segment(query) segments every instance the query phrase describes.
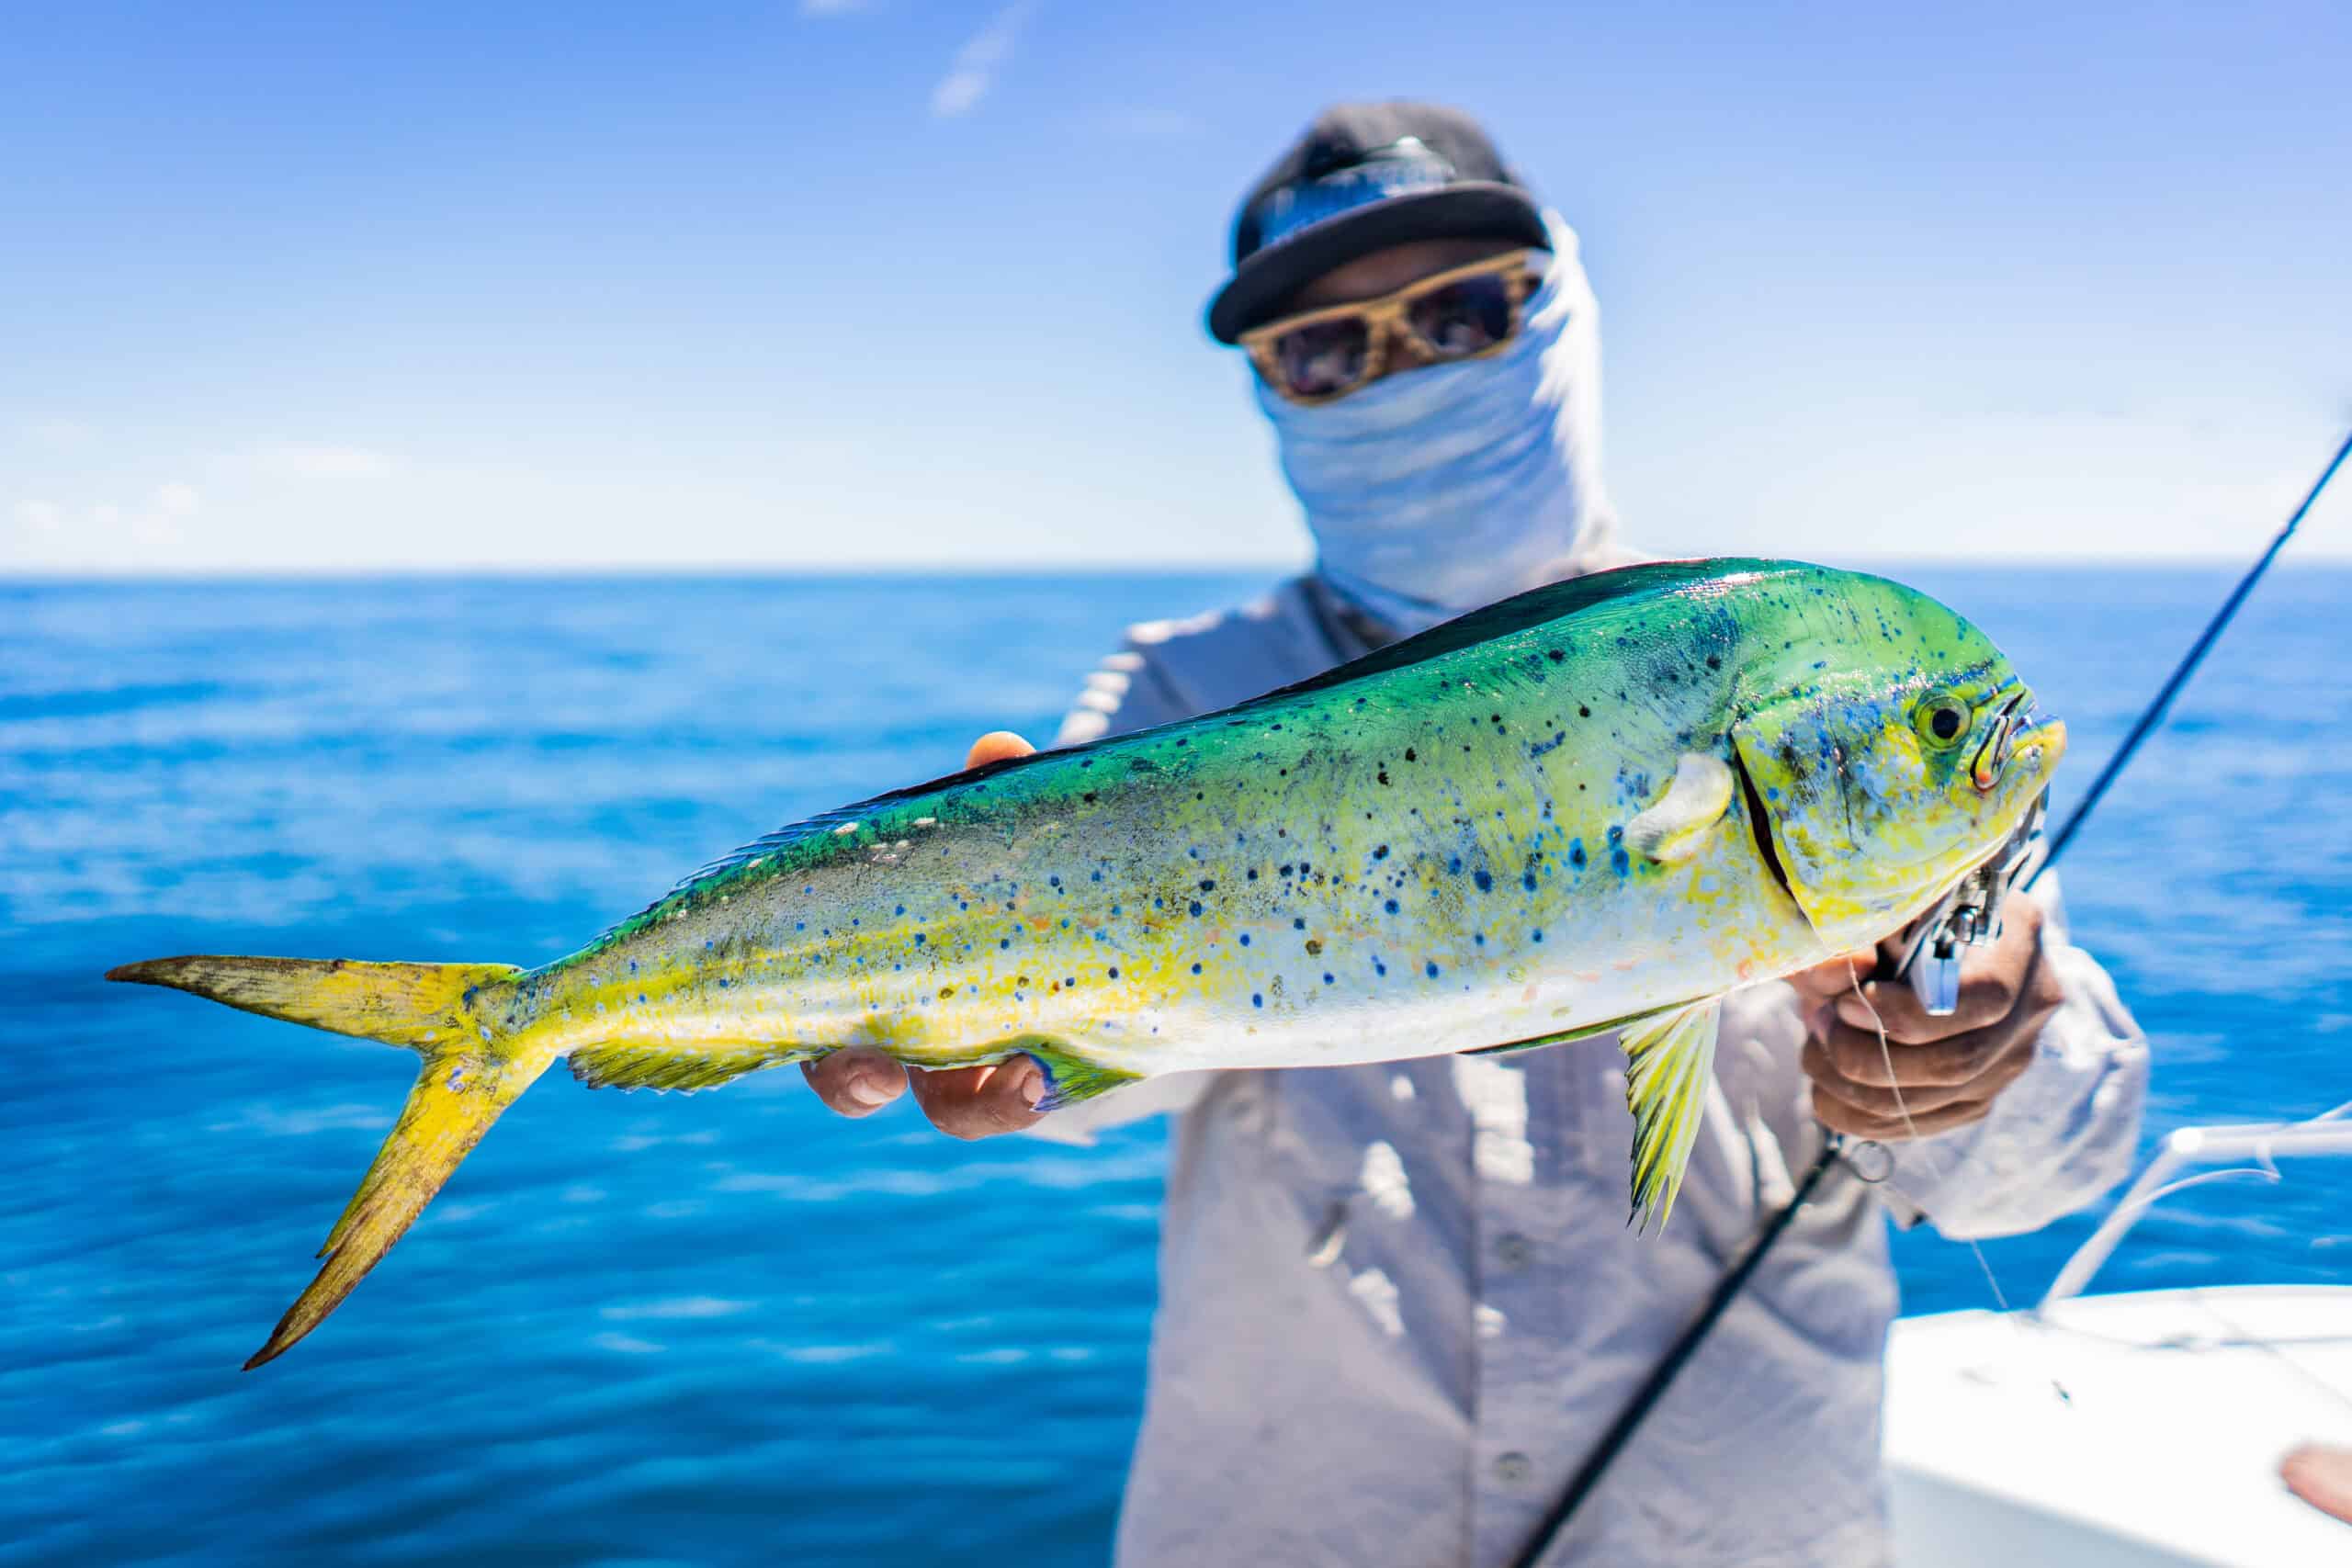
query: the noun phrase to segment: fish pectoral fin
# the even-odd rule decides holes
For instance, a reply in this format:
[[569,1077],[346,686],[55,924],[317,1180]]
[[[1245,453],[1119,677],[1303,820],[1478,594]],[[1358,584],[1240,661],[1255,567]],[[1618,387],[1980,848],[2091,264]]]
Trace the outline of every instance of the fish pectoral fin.
[[1706,832],[1728,812],[1736,781],[1730,766],[1721,756],[1687,751],[1679,758],[1675,778],[1665,795],[1625,825],[1624,839],[1629,850],[1654,861],[1669,863],[1681,862],[1698,851]]
[[1630,1188],[1634,1219],[1645,1233],[1654,1220],[1662,1228],[1671,1212],[1707,1102],[1721,1016],[1720,1001],[1710,999],[1625,1031],[1620,1041],[1627,1057],[1627,1100],[1635,1122]]
[[763,1068],[792,1063],[822,1054],[820,1048],[768,1043],[724,1043],[685,1048],[611,1042],[575,1049],[569,1056],[571,1076],[592,1089],[608,1088],[691,1091],[716,1087]]
[[1082,1101],[1141,1079],[1141,1076],[1101,1064],[1074,1052],[1067,1042],[1047,1036],[1023,1035],[1001,1043],[1004,1057],[1023,1053],[1037,1062],[1046,1076],[1046,1091],[1034,1109],[1044,1113]]

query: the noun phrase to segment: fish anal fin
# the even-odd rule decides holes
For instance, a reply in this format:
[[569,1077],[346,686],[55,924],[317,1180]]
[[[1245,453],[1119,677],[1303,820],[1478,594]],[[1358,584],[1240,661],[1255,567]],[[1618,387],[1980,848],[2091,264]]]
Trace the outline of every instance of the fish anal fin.
[[1628,1030],[1677,1014],[1691,1004],[1678,1001],[1662,1008],[1551,1032],[1456,1053],[1466,1055],[1503,1055],[1546,1048],[1592,1038],[1612,1032]]
[[1023,1053],[1036,1061],[1046,1076],[1046,1091],[1034,1109],[1042,1113],[1086,1100],[1140,1079],[1142,1076],[1098,1063],[1072,1050],[1066,1041],[1041,1035],[1024,1035],[1001,1043],[1006,1056]]
[[568,1057],[572,1077],[591,1088],[692,1091],[717,1087],[751,1073],[820,1055],[820,1049],[772,1043],[736,1043],[685,1048],[622,1043],[607,1043],[574,1049]]
[[1645,1232],[1654,1221],[1661,1228],[1669,1217],[1707,1103],[1721,1016],[1720,1002],[1708,999],[1626,1030],[1620,1039],[1627,1058],[1627,1098],[1635,1123],[1630,1187],[1634,1218]]
[[1679,757],[1675,777],[1664,796],[1626,823],[1624,840],[1630,851],[1659,863],[1673,863],[1685,860],[1699,851],[1708,830],[1723,818],[1729,808],[1736,780],[1730,766],[1721,756],[1689,751]]

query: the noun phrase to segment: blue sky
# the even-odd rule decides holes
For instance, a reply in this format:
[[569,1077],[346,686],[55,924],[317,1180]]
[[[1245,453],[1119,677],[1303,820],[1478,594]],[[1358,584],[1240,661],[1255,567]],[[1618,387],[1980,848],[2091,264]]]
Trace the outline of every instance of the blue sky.
[[[2352,16],[2342,5],[1568,7],[1557,4],[1081,6],[1066,0],[793,0],[757,6],[87,5],[17,10],[1,62],[0,571],[1297,560],[1303,545],[1238,362],[1200,332],[1238,193],[1322,102],[1357,96],[1428,96],[1471,107],[1582,235],[1605,321],[1609,484],[1634,540],[1675,553],[2242,556],[2259,544],[2352,419],[2352,117],[2343,111]],[[2352,555],[2352,501],[2337,494],[2311,524],[2310,552]]]

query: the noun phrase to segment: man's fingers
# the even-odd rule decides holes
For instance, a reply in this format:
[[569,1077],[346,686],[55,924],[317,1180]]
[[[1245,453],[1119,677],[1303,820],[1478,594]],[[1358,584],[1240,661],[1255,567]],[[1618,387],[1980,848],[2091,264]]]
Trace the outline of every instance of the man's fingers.
[[831,1109],[845,1116],[861,1119],[892,1101],[908,1088],[906,1072],[894,1059],[877,1051],[855,1047],[835,1050],[818,1059],[801,1064],[804,1076],[822,1101]]
[[1968,1100],[1912,1115],[1907,1122],[1900,1116],[1879,1116],[1849,1107],[1816,1083],[1812,1095],[1815,1116],[1825,1125],[1851,1136],[1888,1145],[1904,1142],[1915,1135],[1924,1137],[1973,1123],[1990,1112],[1991,1100]]
[[910,1076],[915,1099],[936,1127],[953,1136],[974,1139],[1026,1129],[1043,1119],[1035,1108],[1046,1090],[1045,1076],[1034,1059],[1017,1055],[1000,1064],[965,1068],[912,1071]]
[[1965,1100],[1985,1099],[2005,1089],[2030,1061],[2030,1052],[2011,1051],[1994,1057],[1981,1072],[1964,1082],[1951,1085],[1904,1084],[1895,1089],[1859,1080],[1839,1071],[1826,1042],[1813,1041],[1804,1045],[1800,1060],[1804,1072],[1820,1088],[1858,1111],[1899,1121],[1905,1109],[1913,1115]]
[[2031,1043],[2024,1032],[2003,1025],[1917,1044],[1892,1041],[1883,1046],[1876,1032],[1838,1022],[1816,1038],[1835,1076],[1859,1085],[1883,1089],[1956,1088],[1974,1082],[2012,1053],[2018,1055],[2020,1071]]
[[1006,731],[994,731],[983,735],[970,747],[966,764],[967,768],[978,767],[987,763],[1031,755],[1036,749],[1016,733]]
[[1850,991],[1834,1002],[1837,1016],[1848,1024],[1871,1031],[1874,1021],[1884,1027],[1890,1040],[1899,1043],[1919,1043],[1987,1027],[2007,1017],[2015,1004],[2021,976],[2001,966],[1963,967],[1957,1007],[1951,1015],[1929,1015],[1907,980],[1865,982],[1858,997]]

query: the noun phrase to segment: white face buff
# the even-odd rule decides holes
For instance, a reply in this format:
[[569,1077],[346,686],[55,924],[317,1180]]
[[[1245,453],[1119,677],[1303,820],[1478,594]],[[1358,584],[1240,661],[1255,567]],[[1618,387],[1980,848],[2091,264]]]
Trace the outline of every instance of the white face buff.
[[1318,573],[1339,595],[1400,637],[1562,575],[1575,558],[1590,555],[1610,525],[1599,478],[1599,364],[1597,306],[1577,256],[1576,235],[1555,215],[1546,214],[1554,248],[1546,281],[1528,301],[1521,330],[1502,352],[1488,358],[1395,373],[1330,403],[1299,407],[1258,383],[1259,403],[1275,430],[1281,463],[1318,547]]

